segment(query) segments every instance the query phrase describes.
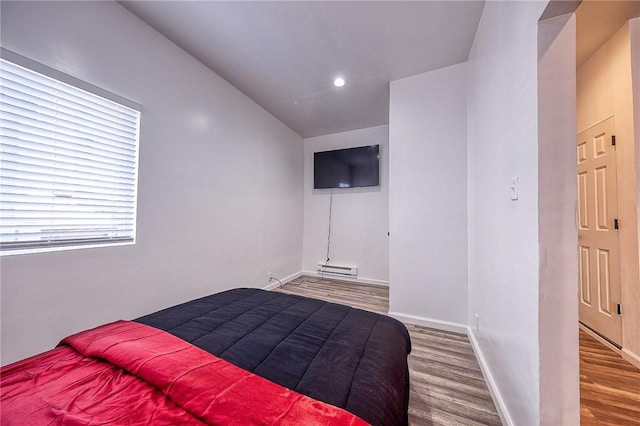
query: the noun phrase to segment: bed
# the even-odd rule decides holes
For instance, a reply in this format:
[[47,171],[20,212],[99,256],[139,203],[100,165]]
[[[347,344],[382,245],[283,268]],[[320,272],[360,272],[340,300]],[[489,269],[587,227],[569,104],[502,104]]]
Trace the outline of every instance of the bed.
[[[256,423],[269,424],[279,422],[293,411],[300,412],[291,424],[300,423],[302,419],[313,418],[315,424],[359,424],[360,419],[374,425],[406,425],[409,394],[409,381],[407,357],[411,349],[409,336],[405,327],[397,320],[370,312],[309,298],[254,289],[242,288],[219,293],[165,309],[134,320],[141,330],[168,340],[171,344],[150,342],[142,352],[155,352],[148,349],[185,345],[191,350],[196,350],[201,358],[219,359],[240,377],[247,375],[260,386],[250,385],[240,393],[240,409],[234,407],[228,419],[214,424],[244,424],[236,420],[238,413],[252,412],[261,416],[261,407],[274,406],[275,413]],[[190,391],[205,398],[197,404],[210,413],[213,401],[220,401],[220,395],[229,395],[228,389],[216,390],[213,395],[204,395],[211,386],[204,384],[204,390]],[[296,403],[283,412],[277,411],[285,404],[279,401],[284,395]],[[175,369],[177,376],[165,381],[183,377],[182,357],[177,360]],[[155,360],[155,355],[119,367],[129,371],[129,365],[148,364],[148,359]],[[163,349],[162,357],[175,358],[176,351]],[[189,385],[203,386],[196,375]],[[112,355],[116,363],[122,362],[123,354]],[[158,363],[163,374],[167,362]],[[201,413],[194,416],[209,423]],[[6,375],[3,367],[3,389],[6,384]],[[104,343],[106,352],[112,350],[110,344]],[[260,400],[257,408],[249,401]],[[152,383],[152,390],[163,386]],[[3,413],[7,406],[3,395]],[[187,407],[194,400],[186,400]],[[320,407],[314,401],[325,403]],[[97,347],[92,339],[91,348]],[[135,353],[133,358],[143,356]],[[102,360],[102,351],[97,357]],[[156,372],[151,375],[155,380]]]

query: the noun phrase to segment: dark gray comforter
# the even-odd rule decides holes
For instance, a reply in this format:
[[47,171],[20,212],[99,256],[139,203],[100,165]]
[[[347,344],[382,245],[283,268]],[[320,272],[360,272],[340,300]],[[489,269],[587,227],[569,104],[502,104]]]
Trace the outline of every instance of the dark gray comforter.
[[254,289],[242,288],[219,293],[172,307],[140,318],[136,321],[164,330],[238,366],[297,392],[345,409],[375,425],[407,425],[407,411],[409,396],[409,382],[407,356],[411,349],[409,335],[403,324],[392,318],[345,306],[303,297]]

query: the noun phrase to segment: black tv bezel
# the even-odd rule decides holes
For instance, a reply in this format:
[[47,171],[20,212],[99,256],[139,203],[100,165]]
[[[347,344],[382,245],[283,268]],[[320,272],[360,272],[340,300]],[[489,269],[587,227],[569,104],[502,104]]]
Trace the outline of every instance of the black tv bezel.
[[[365,145],[354,147],[331,150],[319,151],[315,151],[313,157],[313,189],[316,190],[332,189],[347,190],[355,188],[369,188],[376,187],[380,186],[380,144],[374,144],[370,145]],[[356,150],[364,148],[370,148],[373,147],[377,147],[377,162],[378,176],[377,183],[373,185],[364,185],[344,187],[335,186],[319,187],[316,186],[316,177],[315,173],[316,169],[316,155],[318,154],[334,152],[339,152]]]

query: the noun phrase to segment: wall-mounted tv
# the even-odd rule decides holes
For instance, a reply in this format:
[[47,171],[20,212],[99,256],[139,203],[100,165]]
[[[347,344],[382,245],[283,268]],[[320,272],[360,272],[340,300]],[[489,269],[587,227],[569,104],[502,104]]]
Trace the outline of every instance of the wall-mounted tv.
[[320,152],[314,152],[314,189],[340,188],[379,186],[379,145],[373,145],[354,148]]

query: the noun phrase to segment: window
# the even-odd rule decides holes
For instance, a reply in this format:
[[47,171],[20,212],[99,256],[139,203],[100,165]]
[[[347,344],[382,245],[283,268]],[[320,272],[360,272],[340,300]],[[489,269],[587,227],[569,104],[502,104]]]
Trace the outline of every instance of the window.
[[[0,250],[5,254],[15,250],[36,249],[51,249],[59,247],[135,242],[138,142],[140,111],[128,107],[75,86],[92,87],[85,83],[70,85],[68,81],[77,82],[73,78],[52,70],[46,75],[6,60],[7,52],[3,50],[0,66]],[[39,70],[48,68],[39,64]]]

